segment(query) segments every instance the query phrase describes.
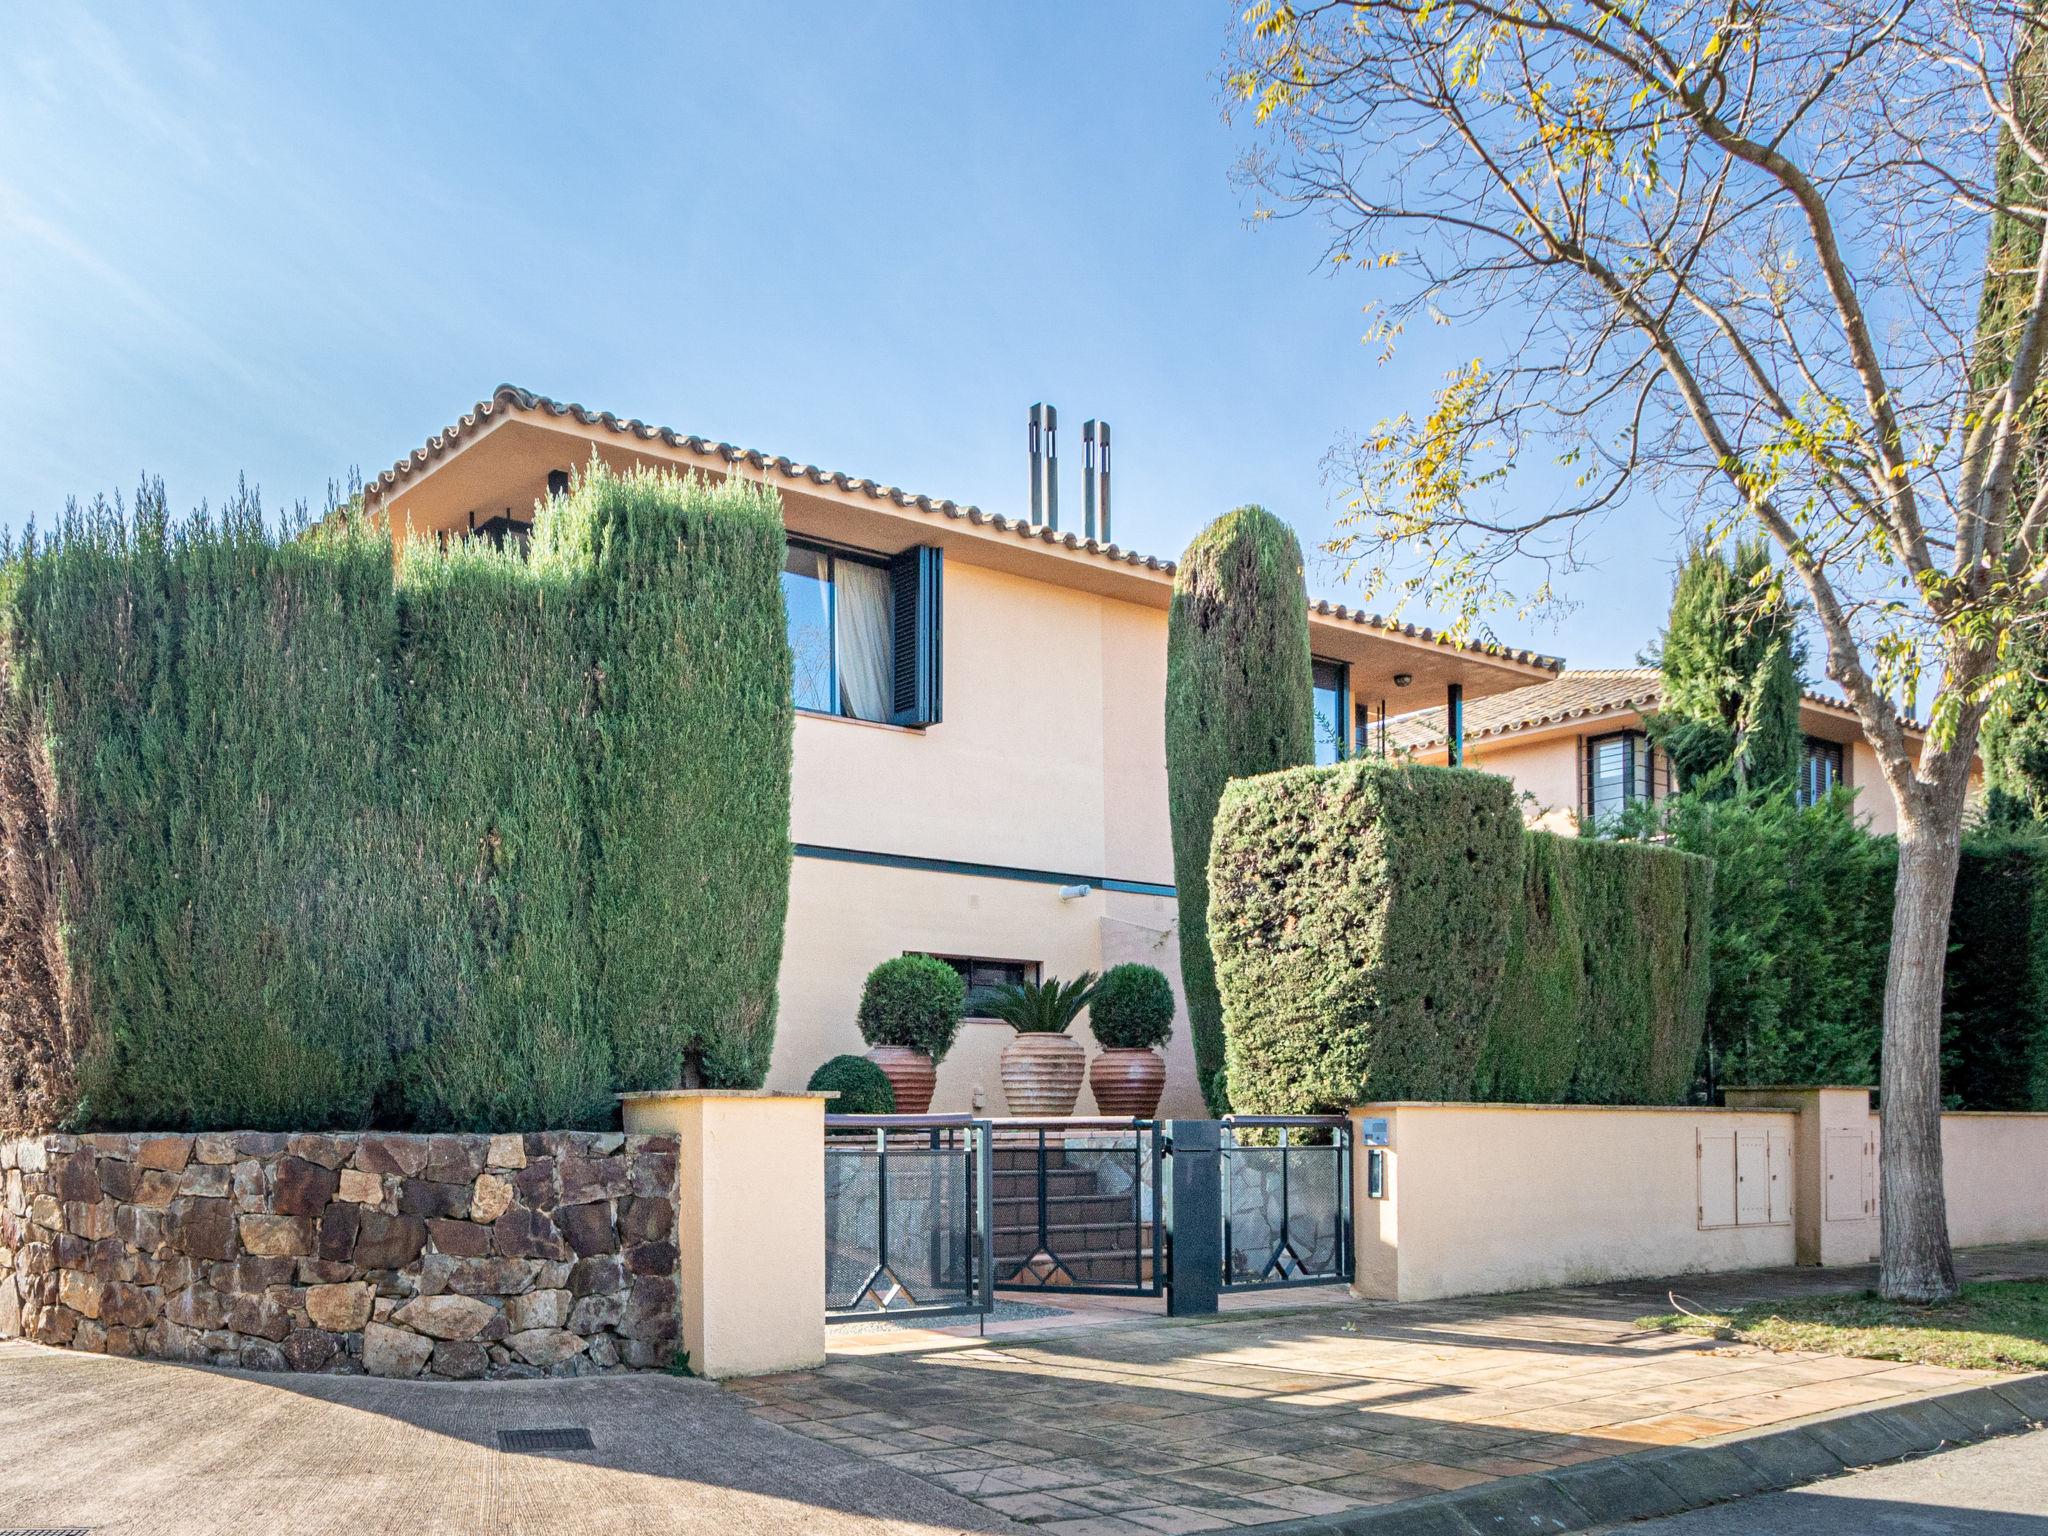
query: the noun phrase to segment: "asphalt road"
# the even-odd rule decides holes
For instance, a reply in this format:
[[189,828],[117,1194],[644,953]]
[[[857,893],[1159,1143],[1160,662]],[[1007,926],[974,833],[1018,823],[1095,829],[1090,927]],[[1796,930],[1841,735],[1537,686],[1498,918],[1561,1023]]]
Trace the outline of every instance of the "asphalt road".
[[1680,1516],[1617,1528],[1663,1536],[2048,1536],[2048,1428],[1851,1475],[1786,1492],[1760,1496]]

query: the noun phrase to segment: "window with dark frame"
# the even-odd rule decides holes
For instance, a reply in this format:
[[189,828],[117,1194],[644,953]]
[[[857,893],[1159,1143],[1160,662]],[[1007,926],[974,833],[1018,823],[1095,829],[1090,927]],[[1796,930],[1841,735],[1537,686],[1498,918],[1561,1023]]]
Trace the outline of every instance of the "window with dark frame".
[[958,971],[967,987],[966,1017],[987,1017],[976,1007],[979,1001],[993,991],[1004,986],[1038,982],[1041,975],[1041,964],[1035,961],[1009,960],[940,954],[930,956],[944,962]]
[[1823,799],[1836,787],[1845,782],[1845,750],[1843,744],[1807,736],[1795,801],[1802,807],[1812,806]]
[[1596,831],[1610,827],[1628,805],[1653,800],[1652,749],[1646,734],[1639,732],[1619,732],[1586,740],[1584,804],[1587,824]]
[[798,710],[878,723],[921,726],[940,721],[940,613],[941,551],[924,545],[889,558],[791,538],[781,579],[793,665],[793,695]]
[[1344,663],[1314,658],[1312,662],[1313,700],[1316,764],[1327,766],[1352,755],[1348,728],[1351,718],[1349,667]]

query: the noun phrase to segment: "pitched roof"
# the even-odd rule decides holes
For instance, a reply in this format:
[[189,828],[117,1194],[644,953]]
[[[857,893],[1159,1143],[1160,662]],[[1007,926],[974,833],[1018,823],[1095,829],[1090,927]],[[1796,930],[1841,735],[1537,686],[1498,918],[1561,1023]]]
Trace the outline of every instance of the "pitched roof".
[[[1511,734],[1624,711],[1651,712],[1663,701],[1662,675],[1656,667],[1577,669],[1562,672],[1557,679],[1466,703],[1465,734],[1467,741]],[[1388,745],[1397,750],[1424,751],[1443,745],[1446,731],[1445,710],[1435,707],[1387,721]],[[1802,691],[1804,701],[1851,720],[1855,711],[1841,700],[1810,689]],[[1922,723],[1907,717],[1902,723],[1911,731],[1924,730]]]
[[[1063,531],[942,498],[935,498],[766,453],[557,400],[505,383],[464,415],[369,482],[364,491],[372,503],[401,493],[412,479],[427,472],[502,417],[518,412],[570,418],[582,425],[724,461],[805,485],[834,489],[930,516],[957,520],[1153,572],[1172,578],[1177,562]],[[1561,658],[1481,640],[1454,640],[1443,632],[1319,598],[1309,603],[1312,614],[1363,628],[1557,671],[1565,665]]]

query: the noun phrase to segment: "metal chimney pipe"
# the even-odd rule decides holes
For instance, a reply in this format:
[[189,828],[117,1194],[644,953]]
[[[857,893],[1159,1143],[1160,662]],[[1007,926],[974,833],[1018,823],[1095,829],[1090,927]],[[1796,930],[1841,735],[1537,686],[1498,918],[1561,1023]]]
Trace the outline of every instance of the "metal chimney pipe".
[[1058,529],[1059,483],[1057,453],[1057,414],[1055,406],[1047,405],[1044,409],[1044,424],[1046,475],[1046,526],[1055,533]]
[[1091,418],[1082,427],[1084,486],[1084,531],[1086,539],[1095,540],[1097,529],[1097,460],[1096,449],[1098,422]]
[[1028,416],[1027,438],[1030,464],[1030,523],[1035,527],[1043,521],[1043,435],[1046,406],[1035,402],[1030,408]]
[[1105,544],[1112,542],[1111,519],[1111,430],[1108,422],[1100,422],[1097,431],[1099,452],[1098,461],[1100,529],[1100,541]]

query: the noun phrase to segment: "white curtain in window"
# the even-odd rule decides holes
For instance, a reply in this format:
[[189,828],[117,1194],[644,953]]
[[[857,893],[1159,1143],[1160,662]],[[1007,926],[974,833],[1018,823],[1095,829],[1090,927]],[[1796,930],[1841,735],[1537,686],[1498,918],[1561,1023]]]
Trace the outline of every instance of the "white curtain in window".
[[890,583],[885,569],[844,558],[836,563],[840,679],[845,712],[861,720],[887,722],[892,715],[893,637],[890,615]]

